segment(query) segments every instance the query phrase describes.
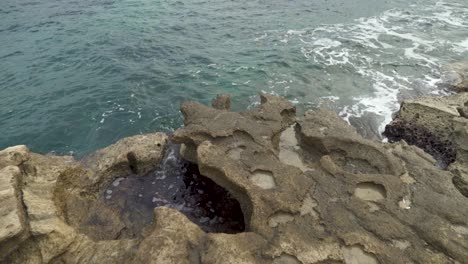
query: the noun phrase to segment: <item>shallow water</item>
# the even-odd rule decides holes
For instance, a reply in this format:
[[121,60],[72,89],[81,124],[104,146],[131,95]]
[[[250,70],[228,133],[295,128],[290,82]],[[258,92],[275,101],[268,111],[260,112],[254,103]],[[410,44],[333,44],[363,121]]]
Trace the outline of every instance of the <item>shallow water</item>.
[[154,208],[163,206],[178,210],[194,223],[206,232],[225,233],[239,233],[245,231],[244,216],[239,203],[229,192],[211,180],[201,175],[197,166],[184,161],[179,155],[179,145],[170,143],[163,160],[157,169],[145,175],[132,175],[116,179],[101,193],[99,197],[91,206],[79,227],[80,231],[97,240],[125,239],[139,237],[145,228],[152,226],[154,218]]
[[366,123],[381,130],[402,98],[440,93],[444,83],[441,67],[468,57],[468,3],[464,0],[394,0],[380,1],[362,0],[234,1],[94,0],[66,1],[50,0],[3,0],[0,4],[0,141],[0,149],[14,144],[26,144],[38,152],[72,153],[81,156],[126,136],[155,131],[171,131],[182,124],[178,106],[183,100],[195,100],[206,103],[218,93],[232,93],[234,111],[254,106],[258,101],[256,94],[261,91],[285,96],[302,109],[326,104],[346,119],[374,114]]

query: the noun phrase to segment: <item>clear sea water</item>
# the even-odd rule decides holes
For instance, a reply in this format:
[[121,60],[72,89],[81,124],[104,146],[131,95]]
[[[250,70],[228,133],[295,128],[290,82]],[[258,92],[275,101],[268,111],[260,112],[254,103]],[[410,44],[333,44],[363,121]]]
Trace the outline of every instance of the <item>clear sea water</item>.
[[26,144],[34,151],[43,153],[52,152],[81,156],[126,136],[157,131],[172,131],[182,124],[179,105],[183,100],[194,100],[207,103],[218,93],[231,93],[234,111],[255,106],[258,102],[257,93],[264,92],[285,96],[303,110],[323,105],[332,108],[346,120],[364,118],[369,125],[381,129],[391,118],[401,99],[420,95],[441,93],[444,86],[442,69],[445,65],[468,58],[468,0],[447,0],[443,2],[434,0],[270,0],[266,1],[188,0],[182,1],[146,0],[1,0],[0,6],[0,149],[17,144]]

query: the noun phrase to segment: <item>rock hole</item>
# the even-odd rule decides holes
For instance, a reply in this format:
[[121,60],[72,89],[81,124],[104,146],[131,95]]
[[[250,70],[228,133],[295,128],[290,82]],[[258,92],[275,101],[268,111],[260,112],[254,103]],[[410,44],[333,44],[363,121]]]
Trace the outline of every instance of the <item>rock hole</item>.
[[[140,236],[146,227],[150,227],[154,219],[154,208],[164,206],[178,210],[193,222],[206,232],[221,233],[239,233],[245,231],[244,217],[239,202],[232,197],[229,192],[208,178],[200,174],[197,166],[182,159],[179,155],[179,145],[170,144],[167,152],[158,169],[145,175],[132,175],[114,180],[106,189],[102,190],[100,195],[86,211],[86,215],[78,227],[80,231],[95,240],[131,239]],[[129,155],[129,162],[135,156]]]
[[299,153],[300,148],[297,137],[296,138],[296,133],[294,125],[282,131],[280,136],[279,149],[279,158],[281,162],[289,165],[297,167],[303,171],[307,171],[307,167],[304,164],[302,159]]
[[386,190],[384,186],[380,184],[378,184],[371,182],[363,182],[358,184],[357,185],[355,191],[354,190],[354,195],[359,198],[366,201],[376,201],[381,200],[386,198]]
[[263,170],[257,170],[253,172],[253,173],[249,178],[252,183],[257,186],[263,189],[272,189],[276,187],[276,184],[272,172]]
[[292,214],[280,212],[281,213],[277,213],[270,217],[268,221],[268,225],[271,227],[276,227],[280,225],[280,224],[284,224],[290,222],[294,220],[294,216]]
[[244,146],[239,146],[228,150],[227,152],[227,156],[234,160],[240,160],[241,156],[241,153],[247,148]]
[[[353,146],[348,145],[348,150],[350,153],[343,149],[333,149],[330,154],[331,157],[335,164],[339,166],[343,170],[350,173],[357,174],[361,173],[364,174],[375,174],[384,173],[385,168],[380,168],[374,164],[371,163],[369,157],[362,157],[360,158],[355,156],[351,153],[357,153],[356,149],[352,149]],[[380,158],[378,153],[374,153],[376,158]],[[367,146],[362,145],[361,148],[367,148]],[[373,149],[369,148],[369,153]]]
[[129,163],[129,167],[131,171],[135,174],[139,173],[138,172],[137,163],[137,159],[134,153],[133,152],[129,152],[128,154],[127,152],[127,159]]

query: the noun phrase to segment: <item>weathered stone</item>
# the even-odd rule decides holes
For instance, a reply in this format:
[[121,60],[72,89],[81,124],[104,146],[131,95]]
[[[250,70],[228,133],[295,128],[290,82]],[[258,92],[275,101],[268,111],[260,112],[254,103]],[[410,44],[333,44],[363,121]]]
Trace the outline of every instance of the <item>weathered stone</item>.
[[465,116],[465,109],[468,104],[468,93],[462,93],[444,97],[433,97],[404,101],[396,119],[386,127],[385,135],[392,141],[404,140],[409,143],[422,148],[436,158],[442,168],[447,168],[453,173],[453,183],[462,194],[468,197],[468,124],[468,120]]
[[219,110],[225,110],[229,111],[230,109],[230,95],[226,94],[218,94],[215,99],[212,100],[212,107]]
[[[95,199],[104,183],[126,173],[144,173],[157,167],[163,155],[166,144],[167,136],[161,133],[156,134],[142,135],[124,139],[104,150],[99,151],[85,158],[84,162],[77,162],[71,157],[61,157],[50,155],[27,154],[17,155],[13,154],[19,152],[28,153],[24,147],[3,150],[2,153],[14,153],[10,155],[4,155],[10,164],[20,165],[22,169],[20,184],[22,195],[19,208],[25,208],[29,238],[25,237],[21,241],[17,241],[11,248],[18,247],[4,260],[8,263],[46,263],[55,262],[58,258],[67,263],[75,263],[79,260],[88,263],[113,263],[132,260],[135,255],[133,248],[138,241],[109,241],[108,243],[94,242],[87,237],[78,233],[82,231],[75,225],[89,208],[90,202]],[[112,217],[106,210],[100,209],[103,217]],[[110,230],[95,230],[97,236]],[[2,245],[2,251],[8,249]],[[115,215],[114,220],[118,219]]]
[[140,244],[136,258],[137,263],[160,264],[164,264],[179,263],[184,264],[199,263],[200,253],[198,249],[201,245],[202,239],[205,234],[197,225],[191,222],[182,214],[172,209],[162,207],[155,209],[155,225],[152,231]]
[[10,165],[17,166],[21,164],[26,161],[29,157],[29,150],[26,146],[22,145],[20,145],[16,146],[10,147],[0,151],[0,169],[2,168]]
[[138,135],[131,137],[125,138],[106,148],[99,150],[83,159],[86,165],[91,169],[95,171],[103,171],[108,174],[112,174],[117,177],[121,176],[125,176],[132,173],[139,174],[145,174],[154,168],[161,160],[163,156],[165,147],[167,143],[167,136],[163,133],[156,133],[152,134]]
[[[123,139],[110,146],[85,157],[81,163],[85,165],[77,164],[68,167],[60,176],[56,185],[55,194],[55,199],[60,211],[67,223],[96,240],[113,239],[120,237],[126,237],[121,230],[129,230],[133,233],[131,228],[127,228],[126,223],[115,209],[108,208],[101,203],[96,203],[97,198],[112,181],[120,177],[125,177],[134,174],[141,176],[156,168],[162,159],[167,145],[168,136],[162,133],[139,135]],[[105,228],[98,228],[104,224]]]
[[[282,98],[262,94],[260,107],[249,111],[237,113],[208,107],[194,102],[184,103],[181,108],[186,125],[174,133],[173,140],[183,145],[182,155],[197,163],[200,173],[224,188],[239,201],[244,216],[245,232],[233,234],[208,233],[176,209],[161,207],[155,208],[153,224],[146,227],[139,236],[123,239],[119,235],[126,224],[117,213],[95,203],[97,196],[102,194],[104,186],[116,178],[136,173],[140,175],[155,168],[162,157],[165,147],[165,136],[124,139],[115,145],[96,152],[79,162],[70,157],[45,156],[34,154],[19,163],[22,169],[18,178],[23,196],[19,198],[25,205],[26,226],[30,226],[29,238],[16,244],[3,260],[8,263],[277,263],[468,263],[468,199],[464,196],[468,134],[464,119],[457,109],[460,104],[443,106],[446,101],[435,107],[422,103],[415,104],[413,109],[424,109],[433,119],[441,110],[454,129],[450,134],[442,129],[442,121],[421,118],[443,137],[452,140],[457,152],[457,160],[448,171],[435,167],[435,160],[418,148],[405,143],[387,144],[362,138],[355,130],[332,112],[322,109],[307,112],[304,117],[296,118],[294,106]],[[80,229],[80,224],[87,212],[92,212],[104,226],[95,225],[86,230]]]
[[468,92],[445,97],[426,97],[413,100],[404,101],[397,116],[394,121],[387,126],[384,134],[393,142],[403,139],[410,144],[416,145],[432,155],[441,162],[441,167],[446,167],[456,159],[456,153],[459,145],[455,141],[455,128],[457,121],[460,116],[459,108],[464,106],[468,100]]
[[383,122],[383,118],[376,113],[368,112],[364,112],[360,117],[350,116],[349,118],[349,122],[357,131],[362,136],[367,139],[380,140],[382,139],[381,132],[379,129],[380,124]]
[[21,179],[21,173],[19,168],[15,166],[7,166],[0,170],[0,259],[2,259],[14,250],[20,243],[26,239],[28,235],[28,231],[25,214],[23,208],[20,185]]
[[468,92],[468,61],[459,61],[461,62],[452,63],[444,66],[443,71],[444,75],[443,76],[445,80],[444,81],[449,84],[450,89],[458,93],[463,92]]

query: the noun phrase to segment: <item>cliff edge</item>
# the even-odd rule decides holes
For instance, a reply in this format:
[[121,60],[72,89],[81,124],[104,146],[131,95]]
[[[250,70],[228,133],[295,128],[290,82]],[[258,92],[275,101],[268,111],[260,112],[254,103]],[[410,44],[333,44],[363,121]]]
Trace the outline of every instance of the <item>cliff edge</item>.
[[[468,200],[465,189],[458,184],[464,169],[468,122],[464,113],[468,98],[462,94],[457,97],[457,106],[438,107],[447,115],[439,118],[450,123],[454,132],[447,136],[441,127],[440,142],[449,142],[450,154],[444,155],[442,147],[437,151],[450,165],[448,170],[442,169],[434,158],[419,148],[402,141],[390,144],[365,139],[334,113],[324,109],[309,112],[297,118],[294,106],[280,97],[261,95],[261,104],[255,109],[243,112],[229,112],[229,96],[219,96],[210,107],[194,102],[186,102],[180,107],[185,119],[184,126],[170,136],[160,133],[141,135],[123,139],[78,161],[73,158],[31,153],[26,146],[16,146],[0,151],[0,259],[4,263],[304,263],[468,263]],[[117,211],[99,201],[109,193],[108,187],[118,179],[131,178],[141,179],[161,166],[170,147],[173,143],[180,144],[180,155],[196,167],[201,175],[222,188],[238,202],[243,216],[243,228],[235,232],[210,232],[200,226],[206,219],[191,222],[181,208],[156,206],[150,223],[129,220],[127,212]],[[428,111],[424,103],[418,103],[421,109],[418,121],[433,124],[433,116],[423,117],[437,110]]]

